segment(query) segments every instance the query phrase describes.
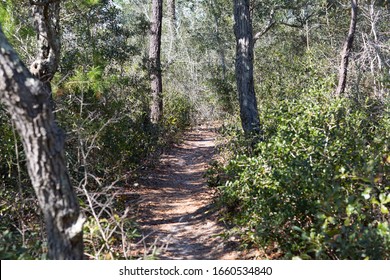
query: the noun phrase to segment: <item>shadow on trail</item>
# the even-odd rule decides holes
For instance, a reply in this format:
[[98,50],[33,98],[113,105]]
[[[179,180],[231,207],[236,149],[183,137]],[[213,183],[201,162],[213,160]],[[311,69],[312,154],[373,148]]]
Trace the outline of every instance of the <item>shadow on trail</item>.
[[149,223],[149,225],[156,225],[170,223],[179,223],[186,222],[195,223],[203,221],[207,219],[213,214],[216,212],[213,204],[209,204],[196,210],[195,212],[184,215],[181,215],[167,219],[154,220]]
[[163,259],[216,259],[225,258],[230,251],[225,245],[221,237],[224,229],[218,222],[217,214],[213,204],[213,192],[207,185],[204,175],[208,167],[208,163],[213,159],[215,147],[215,133],[210,129],[200,127],[186,133],[182,143],[175,146],[161,157],[160,163],[153,169],[143,175],[140,181],[140,193],[142,197],[142,202],[139,207],[139,223],[141,227],[143,236],[142,240],[145,250],[153,247],[160,248],[158,258]]

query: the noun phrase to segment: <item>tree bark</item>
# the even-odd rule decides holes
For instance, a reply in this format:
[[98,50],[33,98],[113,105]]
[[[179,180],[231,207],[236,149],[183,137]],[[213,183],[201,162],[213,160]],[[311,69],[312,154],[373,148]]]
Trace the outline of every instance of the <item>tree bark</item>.
[[151,112],[150,118],[152,123],[155,124],[161,121],[163,112],[162,84],[161,62],[160,58],[161,48],[162,17],[162,0],[152,0],[152,19],[150,31],[150,45],[149,54],[150,68],[151,90],[152,97]]
[[357,11],[358,7],[357,0],[351,0],[351,17],[350,26],[347,38],[344,44],[341,56],[341,61],[339,69],[339,79],[337,88],[335,93],[338,97],[345,92],[347,77],[348,67],[349,63],[349,59],[353,45],[355,35],[357,19]]
[[240,109],[240,115],[243,129],[246,134],[261,134],[259,117],[257,107],[257,102],[254,89],[253,68],[253,45],[252,22],[250,16],[249,0],[234,0],[234,13],[235,23],[234,28],[236,39],[236,63],[235,67],[236,71],[236,78]]
[[51,107],[48,89],[40,80],[33,76],[19,59],[17,55],[7,41],[0,26],[0,100],[5,106],[14,123],[22,142],[26,156],[28,172],[45,220],[48,242],[48,258],[53,259],[83,259],[83,247],[82,228],[84,219],[80,213],[78,202],[72,188],[63,153],[64,145],[64,135],[55,122]]
[[177,29],[176,18],[176,1],[174,0],[168,0],[167,5],[167,14],[169,21],[169,32],[170,36],[169,41],[169,47],[167,57],[167,64],[170,65],[173,61],[176,54],[176,42],[177,32],[176,27]]
[[176,36],[176,1],[174,0],[168,0],[168,16],[169,16],[171,32]]
[[32,8],[32,14],[35,28],[37,33],[38,51],[34,60],[30,67],[30,72],[45,84],[49,84],[58,68],[60,57],[61,39],[59,22],[60,0],[30,0]]

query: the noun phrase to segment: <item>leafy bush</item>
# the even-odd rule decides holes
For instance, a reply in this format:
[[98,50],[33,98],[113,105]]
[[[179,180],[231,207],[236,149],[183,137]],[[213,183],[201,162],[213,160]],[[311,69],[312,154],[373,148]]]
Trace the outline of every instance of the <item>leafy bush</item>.
[[46,247],[42,243],[39,236],[34,236],[37,234],[32,232],[31,236],[24,236],[25,238],[28,237],[28,242],[23,242],[21,234],[8,230],[2,230],[0,233],[0,259],[5,260],[19,260],[46,259],[46,251],[41,250]]
[[275,245],[282,250],[285,258],[299,257],[305,259],[390,259],[390,230],[389,226],[390,186],[388,177],[390,164],[389,143],[390,120],[388,114],[374,116],[367,108],[360,108],[347,99],[327,98],[323,95],[310,93],[293,100],[281,100],[264,107],[263,116],[265,140],[257,145],[253,151],[239,154],[232,158],[223,170],[227,179],[218,188],[221,194],[220,201],[229,209],[229,216],[236,225],[244,244],[265,247]]
[[[125,247],[129,248],[131,240],[136,236],[136,226],[131,217],[123,213],[127,211],[126,207],[114,205],[116,193],[126,192],[129,173],[133,176],[143,160],[159,150],[191,123],[191,106],[189,100],[178,94],[167,96],[165,104],[165,118],[163,123],[157,127],[150,124],[148,115],[149,105],[149,91],[147,81],[139,77],[122,77],[107,74],[100,65],[83,69],[79,68],[66,78],[55,77],[53,89],[56,106],[56,118],[60,125],[67,133],[65,149],[69,171],[81,205],[88,218],[84,228],[86,239],[85,253],[92,258],[119,258],[128,257]],[[0,207],[0,232],[4,233],[0,239],[0,252],[4,258],[40,258],[43,251],[39,228],[40,222],[39,211],[25,166],[25,161],[22,147],[5,113],[0,110],[0,160],[0,196],[2,200]],[[26,199],[35,203],[25,203]],[[105,229],[96,232],[96,228]],[[12,239],[12,244],[6,244]]]
[[117,200],[117,195],[125,195],[129,189],[131,180],[130,176],[135,176],[142,161],[151,155],[158,153],[161,148],[180,131],[189,125],[191,117],[191,106],[187,99],[179,95],[168,95],[165,99],[165,121],[158,125],[152,125],[149,120],[149,87],[142,78],[119,77],[105,73],[99,66],[85,69],[78,69],[56,90],[57,94],[56,99],[58,107],[57,118],[61,125],[68,133],[66,149],[70,172],[72,176],[74,185],[79,194],[81,206],[87,214],[87,221],[84,226],[84,231],[86,243],[85,252],[88,257],[97,259],[108,258],[129,258],[129,252],[130,244],[137,235],[137,227],[133,220],[133,215],[126,214],[128,210],[126,204]]
[[194,110],[193,105],[190,101],[185,95],[178,93],[172,92],[168,92],[164,97],[164,124],[167,129],[175,129],[182,130],[191,125],[192,119],[192,114]]

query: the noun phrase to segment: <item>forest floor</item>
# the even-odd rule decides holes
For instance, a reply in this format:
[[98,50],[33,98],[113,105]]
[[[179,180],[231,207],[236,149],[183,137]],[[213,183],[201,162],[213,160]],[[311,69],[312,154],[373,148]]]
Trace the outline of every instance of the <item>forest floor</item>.
[[184,133],[182,141],[172,147],[160,157],[159,161],[153,169],[145,170],[138,180],[138,192],[140,196],[138,208],[138,222],[142,235],[142,240],[138,242],[132,253],[136,256],[148,256],[153,255],[159,259],[191,259],[195,260],[208,259],[240,259],[240,253],[236,250],[237,244],[231,240],[227,242],[220,235],[226,231],[225,226],[219,222],[218,212],[214,206],[214,191],[207,186],[207,181],[204,175],[210,163],[216,156],[215,149],[216,125],[205,125],[193,128]]

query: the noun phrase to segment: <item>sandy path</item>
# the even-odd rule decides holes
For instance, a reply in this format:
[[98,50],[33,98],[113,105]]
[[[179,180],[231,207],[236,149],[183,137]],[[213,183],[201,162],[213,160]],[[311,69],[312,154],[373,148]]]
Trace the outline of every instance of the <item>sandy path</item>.
[[232,244],[226,245],[218,235],[224,231],[224,227],[217,222],[217,216],[212,206],[213,198],[212,191],[207,186],[204,176],[209,162],[213,159],[216,135],[213,127],[202,126],[185,133],[183,142],[175,146],[161,157],[159,164],[154,169],[143,175],[140,181],[140,188],[141,202],[139,206],[139,221],[144,239],[138,244],[137,254],[150,254],[153,250],[157,250],[157,258],[162,259],[233,259],[237,257],[232,248]]

